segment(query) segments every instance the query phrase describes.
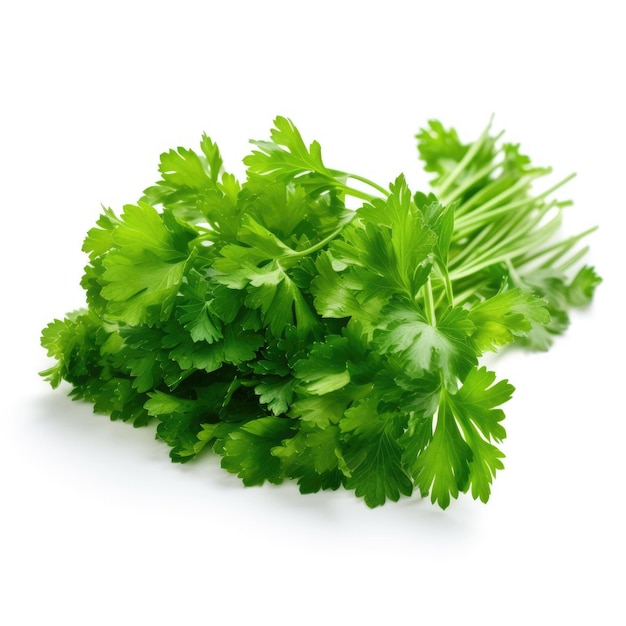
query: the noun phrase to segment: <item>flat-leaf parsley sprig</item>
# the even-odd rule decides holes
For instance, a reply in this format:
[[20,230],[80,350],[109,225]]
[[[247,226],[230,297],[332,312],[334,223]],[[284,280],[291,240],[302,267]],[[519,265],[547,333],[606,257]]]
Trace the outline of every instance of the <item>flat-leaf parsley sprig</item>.
[[[386,187],[359,175],[327,167],[317,141],[307,146],[292,121],[278,116],[269,141],[254,141],[254,151],[243,160],[248,169],[244,183],[225,171],[218,146],[205,134],[198,152],[180,147],[161,155],[159,181],[119,214],[106,208],[82,246],[89,258],[82,281],[88,306],[46,326],[41,343],[56,362],[41,374],[55,387],[67,380],[72,398],[90,401],[96,412],[141,426],[154,421],[158,438],[169,445],[172,461],[186,462],[209,450],[221,456],[223,468],[238,475],[246,486],[295,479],[303,493],[342,487],[354,490],[371,508],[417,490],[444,508],[463,491],[486,503],[496,471],[502,469],[503,406],[515,389],[478,362],[483,354],[513,343],[544,350],[568,324],[568,309],[588,304],[600,279],[589,265],[572,272],[587,250],[578,244],[590,231],[561,240],[556,238],[566,203],[553,197],[568,178],[536,194],[532,185],[551,171],[533,165],[515,144],[504,143],[487,128],[475,142],[462,143],[454,131],[433,120],[417,136],[419,156],[433,177],[427,192],[411,192],[402,174]],[[348,197],[362,203],[356,211],[346,207]]]

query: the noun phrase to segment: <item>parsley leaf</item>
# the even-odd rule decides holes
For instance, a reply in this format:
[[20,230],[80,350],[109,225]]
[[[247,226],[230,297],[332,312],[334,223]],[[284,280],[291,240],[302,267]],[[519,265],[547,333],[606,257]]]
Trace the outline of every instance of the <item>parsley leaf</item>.
[[476,364],[476,353],[468,340],[475,328],[469,317],[468,311],[459,307],[446,309],[435,326],[431,325],[423,314],[415,307],[397,305],[385,310],[386,327],[376,332],[375,336],[377,344],[382,353],[397,353],[405,364],[406,372],[413,377],[418,377],[428,372],[439,371],[446,382],[454,385],[457,379],[464,377],[472,366]]
[[443,508],[448,506],[451,498],[455,498],[471,486],[473,496],[486,502],[489,498],[492,479],[498,469],[504,468],[501,460],[504,455],[490,441],[500,442],[506,434],[500,423],[504,417],[503,412],[496,407],[510,399],[513,389],[506,380],[493,384],[496,375],[483,368],[471,370],[462,387],[454,394],[442,389],[434,430],[428,444],[424,445],[423,440],[429,433],[422,432],[423,428],[428,428],[434,419],[427,417],[422,429],[416,429],[413,436],[421,442],[418,446],[424,449],[412,460],[411,469],[415,482],[424,496],[431,494],[431,499]]
[[411,495],[413,487],[412,482],[405,471],[402,460],[402,449],[398,440],[404,429],[407,416],[402,414],[382,413],[378,410],[378,398],[374,395],[362,401],[354,407],[347,410],[340,424],[343,444],[342,448],[349,474],[346,480],[346,488],[355,489],[356,495],[363,497],[368,506],[373,507],[384,504],[387,498],[396,502],[401,495]]

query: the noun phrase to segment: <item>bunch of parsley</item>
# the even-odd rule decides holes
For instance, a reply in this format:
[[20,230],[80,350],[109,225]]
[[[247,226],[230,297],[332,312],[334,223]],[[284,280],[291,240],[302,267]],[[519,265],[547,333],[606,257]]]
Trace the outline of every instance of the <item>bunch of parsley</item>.
[[[248,179],[242,183],[225,171],[217,145],[204,135],[198,152],[181,148],[161,155],[159,181],[119,215],[107,208],[83,243],[90,259],[82,280],[89,306],[52,323],[43,330],[42,343],[56,363],[42,374],[55,387],[67,380],[73,397],[91,402],[97,412],[141,426],[155,420],[158,438],[170,446],[173,461],[187,462],[209,448],[222,457],[222,467],[251,485],[295,479],[303,493],[345,486],[373,507],[417,490],[444,508],[462,491],[487,502],[495,472],[503,467],[499,443],[505,438],[501,405],[510,399],[514,387],[479,364],[479,356],[513,342],[542,350],[568,325],[567,308],[588,304],[600,279],[591,267],[569,271],[586,252],[576,244],[588,233],[555,241],[565,203],[551,198],[562,182],[536,194],[532,184],[550,170],[533,166],[517,145],[503,143],[487,129],[474,143],[462,144],[455,131],[433,121],[418,134],[418,150],[428,172],[434,173],[430,193],[412,193],[402,175],[386,188],[357,175],[326,167],[317,141],[307,146],[292,121],[278,117],[269,141],[254,142],[255,150],[245,158]],[[348,196],[363,202],[356,212],[345,207]]]

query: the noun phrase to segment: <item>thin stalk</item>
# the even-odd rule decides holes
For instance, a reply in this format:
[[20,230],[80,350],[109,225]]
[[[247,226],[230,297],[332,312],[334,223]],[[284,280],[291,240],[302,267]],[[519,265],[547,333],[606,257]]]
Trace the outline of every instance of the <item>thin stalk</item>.
[[505,263],[506,263],[507,269],[509,273],[509,275],[513,280],[513,282],[517,284],[521,284],[521,279],[515,267],[512,263],[510,259],[507,259]]
[[[544,233],[549,232],[549,236],[559,227],[560,219],[557,224],[552,224],[557,218],[545,225],[550,226],[549,230],[545,227],[533,233],[528,232],[524,238],[517,233],[513,233],[480,257],[474,259],[473,264],[466,267],[471,268],[478,265],[482,268],[504,259],[513,258],[530,250],[539,242],[545,241],[547,238]],[[523,239],[523,244],[517,245]],[[492,261],[495,257],[499,261]]]
[[209,241],[214,242],[219,234],[214,231],[208,231],[201,235],[199,235],[193,239],[190,243],[191,246],[195,246],[197,244],[202,244],[202,242]]
[[[522,230],[518,229],[519,225],[526,221],[528,217],[527,213],[522,213],[514,219],[503,224],[502,220],[492,222],[476,237],[464,252],[463,254],[454,259],[456,266],[464,258],[464,263],[468,263],[468,258],[479,259],[492,254],[496,246],[501,246],[503,241],[512,240],[511,233],[516,233],[515,238],[519,238],[533,227],[534,223],[528,225]],[[486,241],[482,241],[483,237],[483,232],[489,235]],[[480,248],[475,245],[478,239],[481,240]],[[541,217],[545,211],[540,213]],[[467,253],[471,251],[471,255]]]
[[490,132],[493,116],[492,116],[487,127],[485,129],[479,138],[479,139],[474,142],[461,160],[453,170],[446,176],[444,178],[439,186],[439,193],[443,195],[458,176],[471,161],[482,147]]
[[375,189],[381,193],[384,197],[388,197],[390,192],[381,186],[374,182],[364,177],[354,174],[348,174],[348,177],[352,179],[363,183]]
[[447,266],[441,266],[438,262],[435,267],[435,276],[438,280],[437,287],[441,286],[441,292],[438,297],[436,303],[436,309],[442,304],[445,298],[448,305],[453,306],[454,298],[451,282],[448,275]]
[[535,224],[527,224],[528,215],[522,214],[505,224],[495,222],[491,224],[493,233],[486,242],[465,259],[466,264],[470,263],[472,259],[474,261],[489,257],[496,251],[509,244],[514,241],[520,240],[523,236],[531,231]]
[[558,267],[558,271],[563,272],[573,265],[579,260],[585,256],[589,250],[589,246],[585,246],[580,250],[564,262]]
[[463,291],[456,293],[454,301],[454,306],[458,306],[465,302],[473,296],[480,292],[481,289],[489,285],[489,280],[485,280],[476,283]]
[[364,200],[370,202],[378,198],[378,196],[372,195],[367,193],[344,184],[342,184],[341,187],[346,194],[356,198]]
[[[533,232],[533,230],[541,221],[553,206],[549,204],[537,208],[534,218],[531,221],[529,212],[520,214],[517,218],[504,227],[499,233],[500,237],[493,240],[493,245],[481,255],[486,257],[498,251],[511,243],[519,241],[526,237],[536,236],[541,230]],[[560,212],[552,219],[560,220]]]
[[452,285],[448,272],[446,271],[443,275],[444,287],[444,291],[449,305],[453,307],[454,300],[454,296],[453,292]]
[[[438,296],[436,299],[435,304],[435,310],[443,306],[445,300],[447,299],[445,291],[442,291]],[[452,303],[450,303],[450,306],[452,306]]]
[[435,307],[432,287],[431,278],[429,277],[423,289],[424,294],[424,298],[425,312],[428,323],[432,326],[436,326],[436,320]]
[[[516,183],[488,201],[481,205],[469,214],[460,215],[458,221],[461,225],[474,222],[476,218],[487,214],[491,215],[490,210],[494,207],[501,208],[497,206],[510,196],[518,192],[529,188],[531,182],[538,177],[538,175],[532,176],[528,175],[519,179]],[[515,202],[526,202],[540,199],[538,198],[530,198],[526,197],[508,204],[515,204]]]
[[513,184],[495,196],[489,199],[470,212],[469,209],[481,202],[483,197],[488,195],[492,192],[494,187],[502,184],[503,180],[496,180],[476,194],[462,205],[458,208],[460,219],[468,215],[472,216],[476,214],[481,214],[486,213],[494,206],[496,206],[504,200],[518,192],[526,190],[530,187],[530,183],[537,178],[546,174],[536,172],[535,173],[526,175],[522,177]]
[[550,237],[556,231],[560,225],[560,215],[556,217],[526,240],[524,244],[497,254],[492,254],[482,260],[475,261],[473,265],[464,267],[463,270],[449,273],[451,280],[456,280],[474,274],[485,268],[497,263],[508,260],[512,260],[529,251],[534,248],[538,241],[544,241]]
[[439,193],[438,196],[441,202],[445,204],[449,204],[454,201],[466,191],[483,178],[490,175],[490,174],[503,164],[501,163],[494,164],[489,164],[476,173],[462,185],[458,187],[448,195]]
[[316,244],[304,250],[299,251],[292,253],[288,253],[286,256],[289,258],[296,258],[310,255],[311,254],[324,247],[331,241],[340,234],[346,224],[342,224],[342,226],[337,229],[325,238]]
[[557,261],[570,250],[572,246],[585,237],[597,230],[597,227],[594,227],[560,242],[554,244],[537,252],[524,260],[524,264],[528,263],[554,251],[557,251],[557,253],[542,263],[542,267],[546,267],[551,265]]
[[450,261],[450,266],[456,265],[468,257],[476,248],[491,232],[496,225],[492,223],[487,227],[473,239],[463,249],[463,250],[452,259]]
[[[530,200],[534,201],[538,201],[545,198],[557,190],[575,177],[576,173],[572,173],[561,180],[551,187],[532,198],[525,198],[516,202],[524,203]],[[476,215],[484,212],[490,208],[489,206],[495,199],[487,202],[469,216],[461,215],[459,216],[458,221],[463,225],[467,226]],[[472,202],[478,196],[474,196],[469,202]],[[545,174],[539,174],[533,178],[536,178]],[[459,211],[464,207],[459,207]],[[463,217],[465,219],[465,225]]]
[[[518,209],[523,209],[526,205],[530,210],[537,208],[532,205],[537,204],[538,198],[527,198],[522,200],[510,203],[492,211],[488,216],[478,216],[479,219],[473,220],[463,220],[462,227],[458,229],[458,236],[461,237],[469,235],[475,230],[483,225],[483,223],[487,223],[495,217],[500,217],[505,214]],[[560,207],[568,206],[572,203],[554,200],[541,207],[549,209],[555,207]],[[530,211],[519,211],[524,218]]]
[[460,237],[465,236],[487,223],[497,221],[493,218],[500,217],[509,212],[526,207],[531,208],[536,202],[536,198],[526,198],[524,199],[509,203],[495,209],[486,215],[484,215],[480,212],[473,213],[465,216],[461,216],[454,226],[458,227],[456,233]]

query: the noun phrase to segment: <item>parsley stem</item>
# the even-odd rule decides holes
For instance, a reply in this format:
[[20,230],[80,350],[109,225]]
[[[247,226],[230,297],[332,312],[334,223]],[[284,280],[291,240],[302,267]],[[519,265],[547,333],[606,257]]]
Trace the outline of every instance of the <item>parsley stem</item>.
[[288,255],[289,258],[296,258],[310,255],[320,249],[325,247],[328,243],[338,236],[344,228],[345,224],[342,225],[325,238],[316,244],[304,250],[298,251],[294,253]]
[[207,229],[207,232],[199,235],[193,239],[189,244],[193,246],[197,243],[201,244],[205,241],[209,241],[214,242],[219,235],[215,231],[211,231]]
[[[530,212],[534,205],[540,205],[539,201],[545,198],[574,178],[576,174],[572,173],[548,189],[536,196],[525,198],[505,204],[492,210],[489,210],[498,202],[495,202],[500,196],[486,203],[472,213],[460,216],[456,221],[457,232],[459,237],[466,235],[478,228],[483,224],[492,221],[493,217],[507,213],[515,210],[528,209],[524,211],[519,211],[524,215]],[[569,203],[554,200],[550,203],[550,207],[555,206],[565,206]],[[509,191],[515,189],[516,186],[512,186]]]
[[489,133],[493,119],[493,114],[486,128],[476,142],[474,142],[464,156],[453,170],[446,176],[442,180],[439,186],[439,193],[444,194],[454,181],[459,176],[480,150],[485,142],[489,137]]
[[490,164],[480,170],[461,185],[448,194],[439,193],[438,196],[441,202],[445,204],[449,204],[454,201],[474,185],[492,173],[501,166],[501,162],[494,165]]
[[448,303],[451,306],[453,306],[454,300],[454,296],[451,281],[447,270],[442,270],[442,277],[444,288],[445,295]]
[[576,263],[577,261],[585,256],[589,250],[589,246],[585,246],[560,265],[558,268],[559,271],[563,272]]
[[510,195],[520,191],[525,191],[530,187],[530,183],[535,179],[550,173],[550,169],[538,169],[523,176],[521,176],[512,186],[509,179],[500,177],[493,180],[485,185],[482,189],[467,200],[456,210],[459,215],[469,213],[472,208],[472,212],[489,210],[493,204],[497,204]]
[[596,226],[581,233],[543,249],[532,255],[524,259],[524,263],[527,263],[537,259],[551,252],[557,252],[554,255],[542,263],[541,267],[550,267],[565,254],[570,250],[575,243],[592,233],[598,228]]
[[502,221],[494,223],[494,232],[487,242],[483,244],[478,253],[474,254],[474,259],[486,258],[493,255],[495,252],[512,243],[516,244],[532,233],[532,229],[538,224],[550,207],[544,206],[537,214],[531,223],[527,223],[528,218],[528,214],[522,213],[518,214],[515,218],[503,223]]
[[[483,225],[493,221],[494,217],[503,215],[507,213],[526,208],[531,209],[538,204],[536,198],[528,198],[518,201],[509,203],[497,208],[486,215],[479,214],[467,216],[466,220],[459,220],[460,225],[457,231],[459,238],[469,234]],[[560,206],[564,203],[554,200],[549,203],[548,207]],[[531,211],[520,211],[519,214],[525,216]]]
[[[460,228],[467,224],[471,225],[482,220],[488,219],[502,211],[502,206],[507,207],[514,206],[521,203],[522,206],[527,203],[537,202],[535,198],[524,198],[515,202],[511,202],[507,204],[501,205],[502,201],[505,200],[521,191],[528,190],[533,179],[539,177],[529,175],[521,178],[518,182],[503,191],[468,214],[460,215],[457,221],[457,226]],[[457,210],[462,211],[464,204]]]
[[[541,228],[531,234],[532,227],[526,230],[521,234],[516,231],[474,261],[480,263],[486,260],[489,265],[494,257],[499,258],[495,253],[503,251],[512,258],[534,248],[539,243],[547,240],[558,228],[561,221],[559,214]],[[522,239],[524,243],[520,246],[515,247],[511,250],[510,245],[516,246]]]
[[491,233],[495,228],[495,224],[491,223],[470,241],[466,243],[460,252],[450,260],[450,265],[453,266],[459,265],[465,258],[469,257],[474,250],[482,243],[484,239],[488,238]]
[[344,184],[341,184],[341,188],[347,195],[370,202],[378,197]]
[[359,175],[353,174],[348,174],[348,178],[362,182],[367,185],[375,189],[381,193],[385,197],[389,197],[389,191],[384,188],[376,183],[366,178]]
[[511,261],[508,258],[505,262],[507,268],[509,277],[512,279],[515,284],[519,284],[522,282],[520,277],[515,267]]
[[489,280],[485,280],[478,282],[473,282],[471,286],[463,291],[456,294],[454,301],[454,306],[458,306],[479,293],[481,289],[489,285]]
[[427,281],[424,286],[424,296],[425,312],[428,323],[432,326],[436,326],[436,319],[435,308],[432,287],[430,275]]
[[450,273],[450,277],[453,281],[476,273],[485,268],[503,261],[512,260],[531,250],[536,246],[538,241],[545,241],[557,230],[560,225],[559,215],[543,227],[525,239],[523,244],[515,248],[507,250],[505,244],[515,243],[519,238],[513,236],[501,244],[500,248],[505,247],[504,251],[500,254],[493,254],[494,251],[487,255],[481,260],[476,260],[473,265],[464,266],[462,270]]
[[[493,257],[494,253],[503,249],[541,231],[539,230],[533,233],[533,229],[543,220],[548,211],[555,207],[560,209],[567,204],[559,201],[532,207],[525,211],[519,211],[513,220],[491,222],[466,248],[462,253],[453,259],[454,266],[458,266],[462,263],[469,264],[468,259],[472,259],[474,263]],[[549,234],[538,239],[539,243],[546,241],[554,231],[550,230]],[[477,240],[480,240],[481,246],[476,245]],[[534,211],[534,217],[530,218]]]
[[436,310],[442,306],[448,305],[453,307],[454,303],[454,297],[451,282],[448,275],[447,269],[438,264],[437,263],[435,270],[434,278],[438,282],[434,282],[432,288],[434,294],[436,294],[434,309]]

